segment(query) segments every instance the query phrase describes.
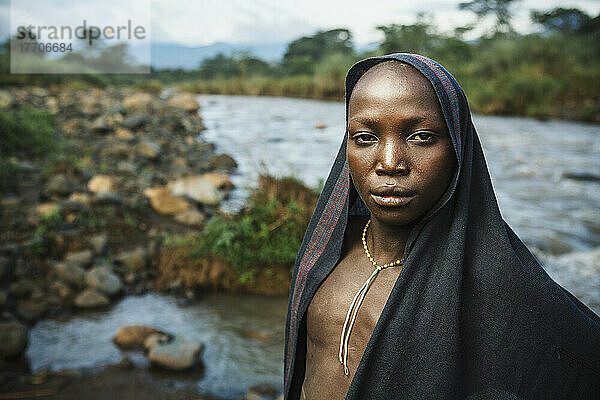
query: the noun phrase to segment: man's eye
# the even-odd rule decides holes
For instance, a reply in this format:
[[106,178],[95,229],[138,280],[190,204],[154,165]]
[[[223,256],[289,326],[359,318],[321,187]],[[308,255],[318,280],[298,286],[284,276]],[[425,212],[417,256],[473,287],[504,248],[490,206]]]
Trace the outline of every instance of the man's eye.
[[436,137],[432,134],[427,132],[417,132],[408,137],[408,140],[414,142],[420,142],[429,143],[434,141]]
[[352,139],[358,144],[368,144],[376,141],[378,139],[373,135],[365,133],[359,133],[354,135],[353,134]]

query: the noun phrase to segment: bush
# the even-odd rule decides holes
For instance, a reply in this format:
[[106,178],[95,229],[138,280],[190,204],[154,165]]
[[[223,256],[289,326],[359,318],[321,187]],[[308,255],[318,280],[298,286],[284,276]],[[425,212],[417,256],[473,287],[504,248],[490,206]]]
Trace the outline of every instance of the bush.
[[56,147],[56,133],[53,124],[52,115],[46,111],[28,107],[24,107],[10,111],[0,111],[0,149],[2,157],[21,154],[44,154],[53,151]]

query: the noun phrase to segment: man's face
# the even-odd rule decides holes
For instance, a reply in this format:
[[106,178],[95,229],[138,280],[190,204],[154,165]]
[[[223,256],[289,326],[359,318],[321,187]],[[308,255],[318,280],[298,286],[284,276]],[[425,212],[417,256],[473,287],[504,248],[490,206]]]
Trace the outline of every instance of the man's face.
[[348,136],[347,157],[353,182],[360,196],[371,212],[371,218],[390,225],[408,225],[414,223],[435,205],[452,180],[456,164],[456,159],[447,127],[437,97],[429,81],[415,69],[409,66],[386,62],[376,65],[364,74],[354,87],[349,101],[348,118]]

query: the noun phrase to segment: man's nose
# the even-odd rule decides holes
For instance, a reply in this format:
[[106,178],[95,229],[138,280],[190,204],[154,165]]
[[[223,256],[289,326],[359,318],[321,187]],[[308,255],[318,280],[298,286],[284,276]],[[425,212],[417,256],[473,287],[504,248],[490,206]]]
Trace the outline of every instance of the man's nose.
[[382,175],[405,175],[410,172],[410,168],[406,159],[407,158],[402,144],[397,140],[385,140],[380,146],[377,163],[375,169],[377,174]]

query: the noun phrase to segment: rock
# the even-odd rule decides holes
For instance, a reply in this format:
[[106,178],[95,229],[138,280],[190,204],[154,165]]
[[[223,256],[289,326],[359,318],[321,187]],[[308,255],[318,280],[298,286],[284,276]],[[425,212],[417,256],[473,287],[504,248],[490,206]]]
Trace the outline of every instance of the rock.
[[119,253],[116,257],[116,261],[120,262],[123,265],[131,271],[138,271],[142,270],[146,267],[147,263],[147,254],[145,248],[140,246],[130,251],[126,251]]
[[69,201],[75,202],[83,205],[88,206],[92,203],[92,196],[86,193],[78,192],[73,192],[69,197]]
[[143,350],[145,341],[151,336],[155,335],[168,338],[170,337],[170,335],[157,329],[142,325],[128,325],[120,328],[113,339],[113,343],[123,350]]
[[78,308],[88,309],[106,306],[110,303],[109,299],[104,295],[100,293],[93,289],[86,289],[75,298],[74,303]]
[[315,129],[317,129],[321,130],[326,128],[328,126],[324,123],[320,123],[315,126]]
[[163,187],[154,187],[150,188],[146,188],[143,193],[149,200],[154,210],[161,214],[171,215],[182,212],[192,207],[191,204],[184,199],[175,195],[169,190]]
[[45,192],[50,196],[67,196],[72,193],[76,189],[76,185],[71,179],[64,175],[60,174],[51,177],[46,185]]
[[81,268],[86,268],[90,266],[93,260],[93,253],[89,250],[82,250],[84,251],[71,252],[66,254],[64,258],[64,262],[75,265]]
[[48,202],[46,203],[42,203],[37,205],[35,209],[36,214],[39,216],[43,217],[47,217],[60,211],[60,206],[58,203],[54,202]]
[[54,270],[58,278],[62,281],[73,286],[78,288],[83,287],[85,276],[85,272],[82,268],[77,265],[71,263],[65,262],[61,262],[63,263],[58,263],[54,266]]
[[576,172],[572,171],[574,172],[563,172],[561,177],[573,180],[582,181],[596,182],[600,182],[600,175],[588,172]]
[[170,342],[173,338],[173,337],[167,334],[161,333],[155,333],[146,337],[143,343],[143,347],[146,352],[150,351],[154,346],[161,344],[166,344]]
[[109,266],[104,265],[95,267],[86,273],[85,282],[89,287],[97,290],[109,296],[114,296],[123,290],[123,285],[120,279],[112,270]]
[[130,359],[126,356],[124,357],[123,357],[117,365],[119,368],[120,369],[125,370],[129,370],[134,368],[134,365]]
[[199,111],[200,105],[196,99],[195,95],[191,93],[181,93],[176,95],[168,100],[168,104],[173,107],[182,109],[188,112],[194,112]]
[[191,226],[200,226],[205,222],[205,218],[198,210],[194,209],[189,209],[175,215],[174,218],[175,221],[181,224]]
[[146,111],[150,109],[153,101],[152,95],[146,93],[140,92],[142,93],[136,93],[132,95],[126,97],[123,101],[123,106],[126,112],[139,111]]
[[120,172],[132,173],[132,174],[137,172],[138,166],[134,163],[122,160],[118,162],[117,166],[117,170]]
[[266,383],[264,384],[260,384],[251,386],[247,390],[246,399],[251,399],[249,398],[262,400],[269,399],[275,399],[279,393],[280,393],[278,389],[271,385]]
[[147,123],[149,119],[148,115],[141,113],[139,114],[135,114],[124,119],[121,123],[122,127],[124,127],[130,129],[134,129],[139,128],[143,126]]
[[36,300],[38,301],[30,300],[20,300],[17,305],[17,312],[22,319],[29,321],[35,321],[43,317],[45,313],[47,308],[47,304],[42,300]]
[[129,129],[120,127],[118,128],[117,128],[115,133],[118,138],[124,141],[129,142],[135,140],[135,136],[133,134]]
[[106,133],[111,131],[111,128],[106,117],[104,116],[100,116],[94,120],[91,126],[90,125],[90,130],[95,133]]
[[202,176],[190,176],[172,181],[167,184],[167,188],[176,196],[185,196],[205,205],[217,205],[223,200],[223,195],[211,181]]
[[210,181],[214,185],[218,188],[224,190],[230,190],[235,188],[235,186],[230,179],[229,175],[225,174],[218,173],[212,172],[201,175],[206,179]]
[[95,193],[110,193],[114,192],[114,181],[115,181],[114,177],[106,175],[96,175],[91,178],[88,182],[87,186],[89,191]]
[[161,146],[153,141],[147,139],[143,139],[138,146],[138,150],[141,155],[151,160],[156,160],[160,157],[161,151]]
[[3,109],[11,107],[14,103],[15,102],[14,98],[8,91],[4,90],[0,90],[0,109]]
[[106,249],[108,242],[108,236],[106,233],[103,233],[92,236],[88,241],[93,250],[95,254],[100,255],[102,255],[106,250]]
[[55,293],[56,293],[61,300],[64,300],[72,296],[73,292],[65,283],[58,281],[56,281],[51,284],[50,289]]
[[226,154],[218,154],[212,156],[209,163],[210,167],[214,169],[228,171],[232,171],[237,168],[237,164],[235,160],[230,156]]
[[202,352],[204,348],[203,344],[195,340],[187,340],[178,335],[170,343],[158,343],[150,349],[147,356],[149,361],[158,366],[171,370],[175,370],[179,371],[188,369],[199,363]]
[[0,355],[5,358],[13,358],[22,354],[27,346],[28,342],[28,331],[25,326],[16,321],[10,321],[8,322],[0,322]]
[[0,282],[7,282],[11,273],[11,264],[10,259],[6,257],[0,256]]
[[16,298],[26,298],[30,296],[35,286],[28,280],[24,279],[13,283],[9,287],[8,292],[9,296]]

